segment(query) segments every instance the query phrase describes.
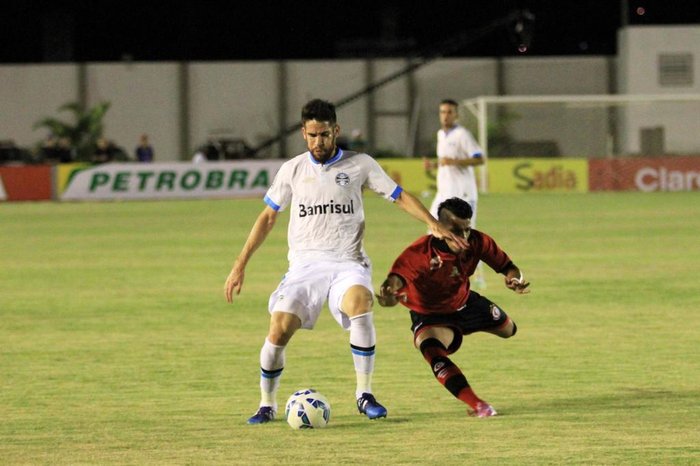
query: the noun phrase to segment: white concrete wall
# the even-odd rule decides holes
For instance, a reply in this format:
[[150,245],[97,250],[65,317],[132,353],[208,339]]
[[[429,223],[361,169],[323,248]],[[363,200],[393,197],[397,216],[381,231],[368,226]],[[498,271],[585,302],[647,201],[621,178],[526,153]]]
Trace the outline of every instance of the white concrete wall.
[[0,140],[13,140],[21,147],[32,147],[47,136],[48,132],[43,129],[33,130],[33,125],[39,120],[49,116],[72,122],[73,114],[70,112],[57,112],[58,108],[64,104],[78,99],[78,88],[77,84],[78,68],[73,65],[14,65],[10,66],[0,66]]
[[132,158],[141,133],[147,133],[154,148],[156,161],[179,160],[179,116],[178,65],[174,63],[151,64],[147,63],[99,63],[87,65],[87,105],[91,106],[103,101],[111,101],[111,106],[105,116],[104,136],[124,148]]
[[206,63],[196,62],[189,65],[190,127],[190,152],[205,143],[209,137],[241,137],[254,146],[278,132],[278,112],[277,108],[280,90],[278,86],[278,64],[274,62],[226,62]]
[[[700,26],[636,26],[620,30],[618,36],[619,71],[618,76],[619,92],[629,94],[700,94]],[[679,106],[663,105],[638,105],[624,110],[623,143],[628,152],[635,153],[640,151],[641,129],[663,126],[664,132],[665,146],[668,151],[680,153],[699,153],[697,136],[700,132],[700,103]],[[692,54],[693,74],[692,83],[685,85],[662,86],[659,80],[659,58],[660,54]]]
[[[411,103],[410,98],[410,82],[407,74],[387,83],[376,91],[374,98],[374,108],[377,113],[375,132],[375,144],[378,151],[392,152],[398,155],[406,155],[411,149],[411,140],[409,136]],[[409,64],[406,60],[396,59],[394,60],[376,60],[372,62],[372,72],[375,83],[403,72]]]
[[[285,127],[299,123],[301,106],[310,98],[317,97],[338,101],[366,87],[369,66],[374,82],[406,68],[408,62],[402,59],[366,60],[343,60],[228,62],[193,62],[186,65],[189,87],[189,147],[183,157],[189,158],[197,147],[213,135],[238,136],[255,146],[280,131],[278,103],[284,95],[287,100]],[[180,160],[180,63],[137,63],[91,63],[86,66],[88,104],[107,99],[113,103],[105,119],[107,135],[131,153],[142,131],[149,134],[156,150],[156,161]],[[435,149],[435,133],[438,127],[437,107],[440,100],[447,97],[460,100],[498,93],[498,60],[491,58],[475,59],[439,59],[419,68],[414,75],[417,136],[414,141],[409,133],[410,121],[408,96],[409,78],[406,74],[374,93],[374,109],[379,112],[402,112],[406,115],[377,116],[375,131],[375,148],[403,154],[415,149],[415,155],[432,155]],[[45,132],[32,130],[32,125],[44,116],[62,116],[55,111],[61,104],[78,99],[78,65],[1,65],[0,70],[0,139],[14,139],[20,146],[31,147],[45,136]],[[503,87],[507,94],[607,94],[609,89],[611,57],[519,57],[502,59]],[[692,50],[695,55],[695,78],[693,87],[671,91],[699,93],[700,28],[645,28],[629,28],[622,35],[618,75],[622,92],[655,93],[660,89],[650,88],[656,76],[656,57],[659,51]],[[593,152],[605,152],[605,115],[594,115],[583,122],[572,118],[566,111],[543,113],[538,109],[519,110],[511,129],[517,140],[532,141],[558,138],[566,155],[576,155],[576,148],[584,145]],[[665,118],[667,142],[691,149],[698,146],[696,135],[700,119],[670,112]],[[348,137],[354,128],[368,134],[368,99],[366,95],[339,109],[339,124]],[[306,150],[299,132],[295,131],[286,138],[288,156]],[[642,120],[629,132],[633,137],[640,127],[654,122]],[[268,152],[275,157],[279,149],[274,145]],[[280,75],[286,77],[284,88],[279,87]],[[656,42],[648,37],[653,32]]]
[[[621,93],[635,94],[640,93],[654,94],[667,93],[700,93],[700,26],[667,26],[663,27],[645,26],[635,26],[620,30],[618,38],[620,62],[619,87]],[[665,87],[660,85],[658,78],[658,60],[660,54],[675,54],[678,53],[688,53],[693,55],[694,67],[693,83],[688,86],[675,86]]]
[[[593,109],[589,107],[581,110],[563,105],[532,106],[533,105],[507,107],[513,115],[510,131],[511,136],[518,141],[531,142],[548,140],[557,142],[561,153],[572,156],[604,156],[607,150],[607,112],[605,108]],[[504,89],[506,95],[535,95],[606,94],[610,93],[609,58],[603,57],[586,57],[580,58],[555,57],[551,58],[513,58],[504,61]]]
[[603,94],[608,93],[609,89],[608,57],[519,57],[504,59],[504,93],[508,95],[536,95],[559,94]]

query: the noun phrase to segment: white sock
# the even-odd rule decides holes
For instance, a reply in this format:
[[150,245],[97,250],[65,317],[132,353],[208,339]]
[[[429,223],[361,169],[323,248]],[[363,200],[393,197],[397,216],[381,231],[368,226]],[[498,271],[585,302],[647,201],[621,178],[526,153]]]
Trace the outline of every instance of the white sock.
[[357,399],[364,393],[372,393],[371,384],[374,367],[376,335],[375,328],[373,322],[373,313],[370,312],[350,318],[350,342],[357,379],[356,394]]
[[272,344],[266,339],[260,353],[260,362],[261,370],[260,385],[261,397],[260,406],[271,406],[275,411],[277,410],[276,393],[279,386],[281,377],[285,362],[285,347]]

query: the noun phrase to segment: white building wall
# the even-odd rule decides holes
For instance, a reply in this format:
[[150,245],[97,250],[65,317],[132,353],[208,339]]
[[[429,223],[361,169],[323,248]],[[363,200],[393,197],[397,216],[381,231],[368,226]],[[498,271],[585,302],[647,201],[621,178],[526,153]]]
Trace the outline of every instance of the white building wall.
[[[375,82],[405,68],[409,63],[404,59],[357,60],[329,60],[234,62],[193,62],[186,65],[189,102],[189,146],[181,155],[180,86],[181,63],[94,63],[86,65],[88,105],[109,99],[112,105],[105,119],[107,136],[132,153],[141,132],[148,132],[155,147],[158,161],[171,161],[189,157],[210,136],[223,134],[242,138],[255,146],[281,131],[279,101],[286,99],[285,127],[299,123],[301,106],[309,99],[315,97],[338,101],[368,86],[367,75],[372,75]],[[435,134],[438,127],[437,105],[446,96],[458,101],[498,93],[499,61],[494,58],[474,59],[439,59],[419,68],[412,77],[415,88],[415,122],[409,114],[409,76],[405,75],[376,91],[373,97],[374,109],[380,113],[375,122],[375,148],[400,154],[433,155],[435,150]],[[620,93],[699,93],[700,27],[635,27],[621,32],[617,74]],[[64,116],[56,112],[59,105],[78,99],[78,66],[66,65],[0,65],[0,139],[14,139],[20,146],[31,147],[45,136],[45,132],[32,130],[32,124],[46,116]],[[509,95],[558,94],[605,94],[609,92],[611,57],[519,57],[503,59],[501,88]],[[518,140],[537,141],[557,137],[574,147],[604,130],[605,116],[591,118],[583,124],[568,121],[565,113],[546,115],[535,112],[521,115],[512,125],[513,136]],[[693,85],[685,88],[659,89],[657,85],[657,54],[689,50],[693,54],[695,70]],[[697,151],[700,120],[696,113],[664,116],[667,145]],[[343,134],[349,136],[354,128],[366,135],[369,131],[368,97],[364,96],[337,110]],[[632,150],[639,147],[638,128],[658,123],[658,114],[653,119],[634,121],[628,132]],[[287,135],[287,156],[306,150],[299,131]],[[605,138],[596,138],[601,145],[593,151],[604,151]],[[410,127],[417,131],[415,141],[409,131]],[[269,155],[276,156],[278,151],[275,145]],[[398,114],[381,116],[381,112],[394,112]],[[568,147],[562,147],[562,152],[570,154]]]
[[[619,92],[623,94],[700,94],[700,26],[635,26],[620,30],[618,36],[619,71],[618,76]],[[667,152],[681,153],[699,153],[697,136],[700,132],[700,103],[696,102],[691,104],[677,105],[644,105],[640,104],[624,109],[623,113],[622,138],[624,149],[631,154],[642,151],[641,136],[644,129],[663,128],[663,145]],[[691,55],[692,75],[691,82],[685,84],[663,85],[660,79],[660,70],[659,63],[661,55]]]
[[591,94],[605,94],[609,92],[609,66],[607,57],[520,57],[504,59],[504,93],[508,95]]
[[[528,142],[555,141],[561,154],[572,156],[603,156],[607,151],[608,116],[605,108],[594,109],[586,107],[585,112],[574,109],[568,104],[542,106],[528,105],[513,105],[506,107],[512,116],[509,126],[511,136],[517,141]],[[545,58],[533,57],[504,59],[504,90],[506,95],[537,95],[610,94],[609,57],[587,57],[579,58],[559,57]]]
[[[410,150],[410,140],[409,136],[410,120],[410,110],[411,106],[409,89],[410,85],[408,75],[405,74],[389,82],[385,85],[377,89],[374,95],[374,109],[377,114],[374,133],[376,150],[387,154],[406,155]],[[406,60],[398,59],[390,60],[386,59],[371,61],[374,83],[401,73],[407,68],[408,64]]]
[[48,135],[47,129],[33,130],[33,125],[39,120],[49,116],[72,122],[73,114],[70,112],[57,112],[58,108],[68,102],[75,102],[78,98],[77,74],[79,69],[74,65],[14,65],[10,66],[0,66],[0,140],[11,140],[21,147],[32,147]]
[[191,153],[210,138],[219,136],[241,138],[245,140],[251,145],[256,145],[264,139],[276,134],[278,130],[278,112],[277,108],[280,90],[278,86],[278,64],[274,62],[224,62],[208,63],[196,62],[188,66],[189,73],[190,149]]
[[110,101],[111,105],[104,118],[104,136],[124,148],[132,158],[141,134],[146,133],[154,148],[156,161],[178,160],[179,156],[179,116],[178,65],[174,63],[151,64],[147,63],[100,63],[87,65],[87,106],[92,106],[102,101]]

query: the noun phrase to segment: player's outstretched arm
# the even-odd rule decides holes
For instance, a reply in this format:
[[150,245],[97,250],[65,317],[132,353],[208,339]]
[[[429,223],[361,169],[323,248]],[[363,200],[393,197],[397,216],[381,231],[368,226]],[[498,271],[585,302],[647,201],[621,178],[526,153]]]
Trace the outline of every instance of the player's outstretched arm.
[[240,294],[244,279],[246,265],[259,246],[263,243],[267,236],[274,226],[277,216],[277,211],[266,205],[264,210],[259,214],[239,255],[235,261],[225,283],[224,289],[227,302],[231,303],[233,300],[233,293]]
[[403,280],[398,275],[390,274],[380,287],[380,293],[376,296],[380,305],[386,307],[391,307],[396,305],[400,297],[398,294],[398,290],[404,286]]
[[484,164],[484,159],[480,157],[473,157],[464,159],[450,158],[441,158],[439,162],[440,165],[451,166],[465,167],[472,166],[472,167],[482,165]]
[[435,219],[420,201],[416,197],[403,190],[395,202],[404,210],[415,218],[425,222],[429,228],[432,234],[438,238],[443,239],[448,238],[452,240],[463,250],[469,249],[468,242],[463,238],[453,233],[446,227]]
[[514,291],[519,294],[525,294],[530,292],[529,287],[530,283],[525,280],[522,273],[518,267],[512,264],[504,274],[505,276],[505,283],[506,287]]

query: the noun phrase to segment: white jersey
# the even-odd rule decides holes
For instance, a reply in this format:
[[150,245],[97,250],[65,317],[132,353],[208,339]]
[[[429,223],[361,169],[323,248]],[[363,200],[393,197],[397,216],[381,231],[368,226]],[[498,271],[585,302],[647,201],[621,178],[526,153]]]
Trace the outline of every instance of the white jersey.
[[[477,186],[473,166],[463,167],[452,165],[439,165],[437,173],[437,188],[441,198],[458,197],[467,200],[476,200],[477,192]],[[440,129],[437,134],[437,153],[438,159],[444,158],[465,159],[482,157],[482,150],[469,131],[461,125],[457,125],[447,131]]]
[[289,160],[281,166],[264,198],[266,203],[278,212],[291,205],[288,235],[289,252],[288,257],[290,263],[320,260],[363,262],[367,260],[363,245],[365,222],[362,191],[366,187],[391,201],[395,201],[403,189],[388,176],[375,160],[368,155],[339,149],[337,154],[324,165],[316,161],[308,151]]
[[[437,176],[437,191],[430,209],[431,214],[437,218],[437,212],[439,204],[452,197],[457,197],[469,202],[473,210],[472,227],[476,227],[477,201],[478,193],[476,180],[473,167],[469,166],[442,165],[438,164]],[[440,129],[437,134],[438,141],[437,146],[438,159],[445,158],[465,159],[482,157],[482,150],[469,131],[460,125],[456,125],[448,131]]]

